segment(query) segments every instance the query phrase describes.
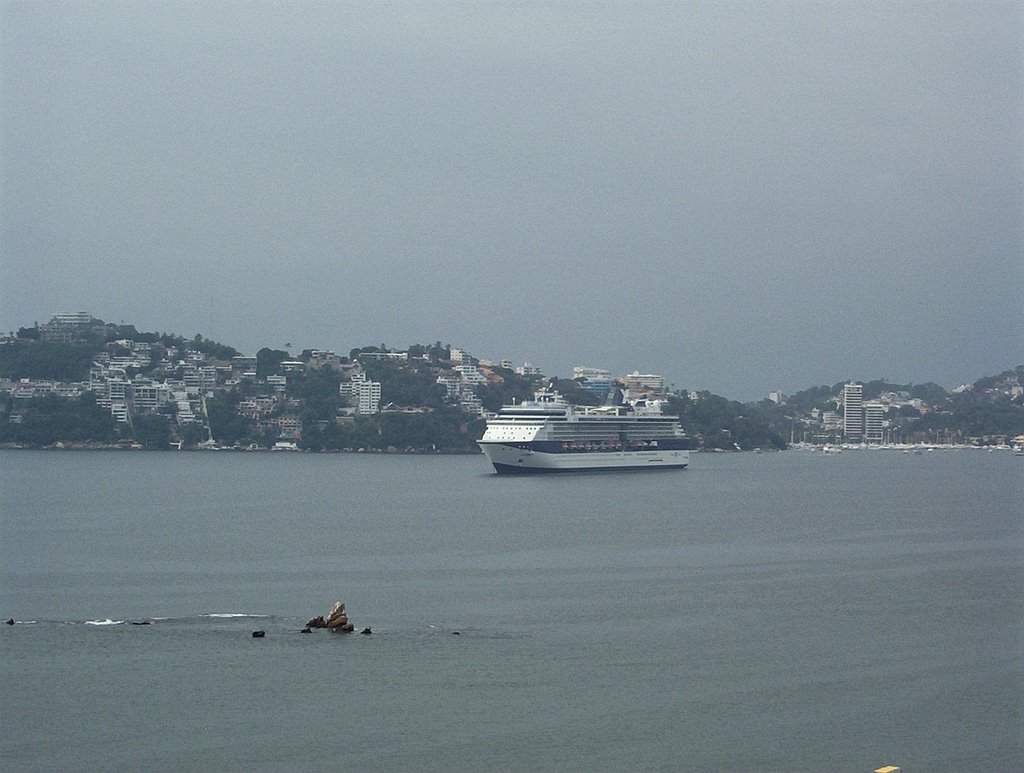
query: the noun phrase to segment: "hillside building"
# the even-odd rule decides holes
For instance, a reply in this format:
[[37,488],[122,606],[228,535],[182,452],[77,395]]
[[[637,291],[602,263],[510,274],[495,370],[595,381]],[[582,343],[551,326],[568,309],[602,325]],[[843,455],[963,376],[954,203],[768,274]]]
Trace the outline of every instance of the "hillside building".
[[579,381],[582,389],[589,392],[602,401],[606,400],[615,383],[609,370],[580,366],[574,366],[572,378]]
[[381,393],[381,383],[368,380],[364,372],[353,373],[351,381],[339,383],[339,392],[341,396],[350,398],[356,403],[356,413],[360,415],[376,414],[380,411]]
[[651,398],[662,398],[666,396],[667,392],[664,378],[660,375],[650,374],[641,374],[637,371],[622,377],[623,384],[631,399],[643,396]]

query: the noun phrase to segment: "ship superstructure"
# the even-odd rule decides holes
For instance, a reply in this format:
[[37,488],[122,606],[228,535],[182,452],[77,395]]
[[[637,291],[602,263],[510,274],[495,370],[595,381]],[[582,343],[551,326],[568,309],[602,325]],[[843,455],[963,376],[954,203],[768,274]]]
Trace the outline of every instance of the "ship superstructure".
[[496,415],[488,420],[485,434],[478,443],[498,473],[534,473],[607,470],[685,468],[689,461],[690,440],[680,428],[678,418],[662,415],[660,401],[639,400],[632,404],[583,407],[571,405],[554,390],[543,390],[535,393],[533,400],[502,407]]

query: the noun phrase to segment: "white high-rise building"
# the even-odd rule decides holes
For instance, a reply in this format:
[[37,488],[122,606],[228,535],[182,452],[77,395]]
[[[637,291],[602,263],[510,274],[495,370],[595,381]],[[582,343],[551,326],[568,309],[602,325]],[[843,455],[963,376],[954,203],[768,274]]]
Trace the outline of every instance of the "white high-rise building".
[[356,401],[356,412],[361,415],[375,414],[379,412],[382,392],[382,386],[380,382],[370,381],[366,376],[365,372],[360,371],[352,374],[350,381],[342,381],[339,386],[340,396],[352,398]]
[[874,402],[869,402],[864,404],[864,438],[869,443],[881,443],[883,439],[885,407],[880,403]]
[[864,434],[863,385],[854,383],[849,383],[844,386],[843,393],[843,432],[847,439],[861,439]]
[[363,415],[375,414],[379,412],[380,408],[381,394],[381,383],[365,380],[357,382],[355,389],[358,400],[357,413]]

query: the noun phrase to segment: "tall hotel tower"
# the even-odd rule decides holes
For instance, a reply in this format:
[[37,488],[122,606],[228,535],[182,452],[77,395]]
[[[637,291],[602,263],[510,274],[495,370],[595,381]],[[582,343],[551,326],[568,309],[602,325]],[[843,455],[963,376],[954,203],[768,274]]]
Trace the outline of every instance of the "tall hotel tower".
[[847,439],[861,439],[864,434],[863,389],[861,384],[849,383],[844,386],[843,393],[844,410],[843,415],[843,431]]

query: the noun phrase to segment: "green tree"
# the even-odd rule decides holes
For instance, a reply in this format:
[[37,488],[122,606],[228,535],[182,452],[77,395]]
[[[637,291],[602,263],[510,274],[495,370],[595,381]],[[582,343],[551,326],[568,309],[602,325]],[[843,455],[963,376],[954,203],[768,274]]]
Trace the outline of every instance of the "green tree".
[[81,381],[86,380],[96,352],[92,347],[76,344],[39,341],[37,342],[17,342],[0,347],[0,377],[14,379],[26,378],[33,379],[48,379],[60,381]]
[[562,379],[554,378],[552,381],[552,387],[556,390],[571,404],[585,406],[595,406],[600,405],[602,401],[593,393],[583,389],[578,381],[567,379]]
[[835,388],[823,385],[802,390],[786,399],[786,407],[790,412],[809,413],[813,408],[824,409],[834,404]]
[[237,413],[237,395],[229,393],[208,399],[206,403],[208,421],[213,438],[218,444],[231,446],[248,437],[253,433],[253,426],[249,419]]
[[170,425],[167,417],[155,412],[149,412],[134,416],[132,424],[132,433],[135,440],[146,448],[167,449],[170,443]]
[[184,447],[196,447],[207,439],[207,434],[203,426],[197,422],[189,422],[177,427],[177,434],[179,439]]
[[786,443],[779,426],[789,421],[771,407],[761,407],[754,403],[745,405],[705,391],[699,393],[695,401],[681,395],[673,395],[668,398],[666,413],[679,416],[681,425],[688,434],[701,440],[705,447],[731,450],[761,448],[784,448]]
[[0,427],[0,442],[11,442],[37,446],[50,445],[59,442],[95,442],[108,443],[117,440],[115,424],[109,412],[97,405],[93,393],[87,391],[77,399],[71,400],[51,395],[31,399],[26,402],[20,423],[4,422]]
[[363,368],[370,380],[380,382],[382,404],[393,403],[404,406],[423,406],[439,408],[443,406],[444,389],[436,383],[436,377],[427,363],[421,365],[383,361],[368,360],[363,362]]
[[311,370],[305,373],[289,375],[287,387],[289,396],[303,400],[303,414],[308,416],[310,421],[333,420],[341,403],[339,388],[341,380],[337,374],[328,370]]
[[936,384],[930,382],[925,384],[913,385],[909,389],[912,398],[920,399],[930,405],[936,406],[944,404],[949,396],[946,390]]
[[497,368],[493,371],[502,380],[478,386],[476,392],[486,411],[497,412],[502,406],[531,399],[538,387],[539,377],[524,377],[517,374],[512,370]]
[[281,362],[289,358],[287,351],[275,350],[265,347],[258,351],[256,356],[257,362],[256,373],[257,379],[265,379],[268,375],[279,374]]
[[209,339],[205,339],[197,333],[190,345],[193,350],[206,354],[214,359],[225,360],[229,360],[240,353],[232,347],[225,345]]

